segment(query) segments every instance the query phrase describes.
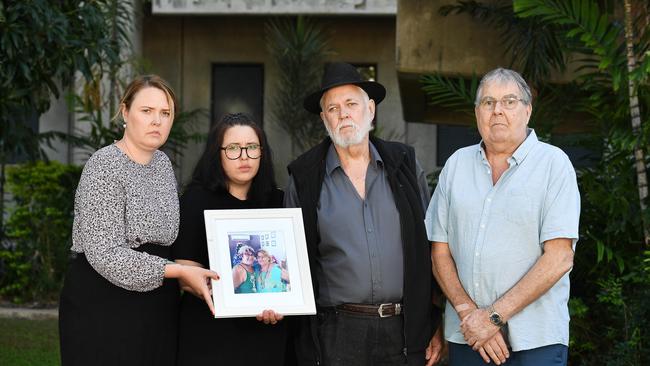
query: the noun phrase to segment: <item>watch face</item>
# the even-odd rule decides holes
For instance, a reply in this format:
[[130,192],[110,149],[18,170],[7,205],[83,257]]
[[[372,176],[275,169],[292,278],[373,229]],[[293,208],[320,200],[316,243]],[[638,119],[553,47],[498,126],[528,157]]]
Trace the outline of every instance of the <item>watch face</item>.
[[500,325],[501,323],[501,318],[499,314],[494,313],[490,315],[490,319],[492,323],[496,325]]

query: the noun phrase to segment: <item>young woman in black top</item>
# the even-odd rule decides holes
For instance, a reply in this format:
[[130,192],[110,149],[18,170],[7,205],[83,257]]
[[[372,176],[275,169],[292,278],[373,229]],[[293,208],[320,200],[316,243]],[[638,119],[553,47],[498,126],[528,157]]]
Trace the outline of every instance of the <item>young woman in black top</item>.
[[[283,203],[283,192],[277,189],[273,173],[271,152],[264,133],[249,116],[237,113],[224,116],[220,122],[211,128],[205,150],[194,171],[192,179],[180,200],[180,225],[179,234],[172,248],[172,255],[179,263],[207,268],[209,264],[203,211],[207,209],[232,209],[281,208]],[[187,289],[182,298],[180,309],[179,337],[177,365],[211,365],[215,364],[232,365],[284,365],[287,337],[286,322],[282,321],[282,316],[270,310],[265,311],[256,318],[240,318],[214,319],[204,301],[193,294],[191,289]]]

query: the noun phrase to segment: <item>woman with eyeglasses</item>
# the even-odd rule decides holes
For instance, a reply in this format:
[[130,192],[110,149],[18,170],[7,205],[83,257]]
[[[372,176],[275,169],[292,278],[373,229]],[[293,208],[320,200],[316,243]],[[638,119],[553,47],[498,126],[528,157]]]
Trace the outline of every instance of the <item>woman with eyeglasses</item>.
[[[209,266],[206,235],[203,211],[207,209],[233,209],[282,208],[283,193],[277,189],[273,173],[271,152],[264,133],[248,115],[238,113],[225,115],[209,132],[206,147],[195,168],[191,181],[180,200],[180,226],[178,238],[173,246],[173,256],[178,263],[206,268]],[[177,365],[223,364],[228,365],[284,365],[287,334],[286,325],[281,316],[270,310],[266,310],[255,318],[236,318],[214,319],[205,303],[181,282],[181,286],[185,291],[181,299]],[[246,353],[245,349],[255,349]]]

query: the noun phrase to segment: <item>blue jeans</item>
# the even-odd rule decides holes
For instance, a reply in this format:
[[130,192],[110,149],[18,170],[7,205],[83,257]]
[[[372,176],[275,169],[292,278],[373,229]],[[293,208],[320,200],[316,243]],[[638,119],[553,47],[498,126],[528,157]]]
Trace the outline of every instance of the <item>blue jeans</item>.
[[[510,366],[567,366],[568,347],[560,344],[555,344],[533,349],[515,352],[510,351],[510,356],[503,365]],[[458,344],[449,342],[449,366],[485,366],[486,364],[478,352],[474,351],[471,347],[465,344]],[[494,365],[492,360],[489,365]]]
[[318,333],[320,343],[323,366],[378,366],[382,365],[391,366],[408,364],[404,351],[403,316],[393,316],[385,318],[373,317],[332,310],[318,313],[319,328]]

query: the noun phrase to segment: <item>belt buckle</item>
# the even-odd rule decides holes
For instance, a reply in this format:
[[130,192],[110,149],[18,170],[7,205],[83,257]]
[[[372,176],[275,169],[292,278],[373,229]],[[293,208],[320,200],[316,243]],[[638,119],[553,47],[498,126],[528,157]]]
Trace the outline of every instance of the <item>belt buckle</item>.
[[387,310],[387,307],[392,305],[392,303],[386,303],[384,304],[380,304],[378,309],[378,313],[381,318],[389,317],[392,315],[390,314],[384,314],[384,309],[386,308]]

